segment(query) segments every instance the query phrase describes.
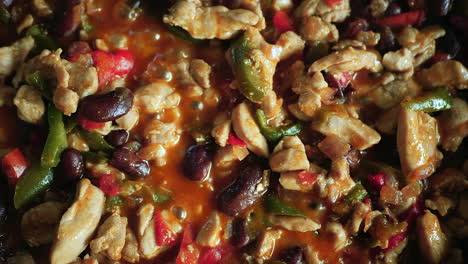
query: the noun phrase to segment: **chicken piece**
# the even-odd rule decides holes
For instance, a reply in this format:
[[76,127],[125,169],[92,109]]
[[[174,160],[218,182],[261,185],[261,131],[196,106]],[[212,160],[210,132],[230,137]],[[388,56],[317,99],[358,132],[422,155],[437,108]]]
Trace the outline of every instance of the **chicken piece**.
[[91,238],[99,223],[102,214],[104,210],[105,196],[103,192],[98,188],[92,185],[88,179],[83,179],[79,182],[75,201],[65,213],[61,219],[55,240],[51,250],[51,264],[58,264],[69,263],[78,257],[86,248]]
[[452,108],[443,112],[440,116],[437,117],[440,130],[441,134],[441,144],[444,149],[450,151],[455,152],[461,144],[463,140],[468,134],[468,105],[466,101],[458,98],[454,98]]
[[333,160],[332,160],[330,172],[329,174],[333,179],[340,180],[350,179],[350,173],[349,164],[346,157],[340,157],[340,158]]
[[219,213],[215,212],[211,214],[209,218],[201,228],[196,238],[196,242],[200,245],[206,247],[214,247],[218,245],[220,243],[222,226],[221,227],[221,222]]
[[53,100],[56,107],[65,114],[67,115],[71,115],[72,113],[76,112],[78,106],[79,98],[78,94],[71,90],[67,89],[57,89],[56,91],[55,89]]
[[13,104],[13,98],[15,97],[16,91],[14,88],[3,84],[0,84],[0,107],[7,106],[12,106]]
[[321,17],[324,21],[329,22],[342,22],[349,16],[350,12],[350,5],[349,0],[344,0],[330,7],[325,0],[306,0],[301,2],[301,4],[296,8],[295,12],[295,16],[300,18],[309,17],[315,15]]
[[34,18],[31,14],[27,14],[22,20],[21,23],[18,24],[16,30],[16,31],[19,35],[22,31],[31,26],[34,24]]
[[237,162],[242,160],[248,156],[249,152],[246,147],[240,146],[227,145],[227,146],[219,148],[215,155],[214,159],[213,160],[214,166],[220,169],[227,169],[231,167]]
[[174,73],[178,84],[180,84],[183,90],[183,95],[190,97],[198,97],[203,95],[204,90],[195,79],[190,70],[190,65],[188,60],[181,60],[177,61]]
[[271,5],[272,9],[276,11],[281,11],[288,10],[292,8],[294,4],[292,0],[272,0]]
[[368,126],[358,119],[357,119],[337,113],[328,111],[329,112],[324,113],[319,122],[312,125],[314,129],[327,136],[336,136],[341,138],[345,142],[360,150],[364,150],[376,144],[380,141],[381,137],[375,130]]
[[287,31],[280,35],[279,39],[277,40],[276,45],[281,47],[282,48],[280,56],[280,60],[283,60],[288,58],[292,55],[297,54],[301,54],[305,46],[305,41],[298,35],[295,32],[291,31]]
[[97,237],[93,240],[90,243],[91,252],[94,254],[105,253],[110,259],[115,260],[120,260],[123,254],[121,254],[125,244],[126,231],[127,223],[128,221],[126,217],[120,217],[118,214],[114,213],[105,220],[103,224],[99,227]]
[[255,252],[255,257],[262,259],[267,259],[271,257],[275,248],[276,240],[280,239],[281,236],[283,232],[280,230],[276,230],[268,229],[270,230],[265,230],[261,235],[257,243],[256,249]]
[[137,216],[138,228],[137,233],[139,240],[139,249],[141,256],[146,259],[150,259],[156,256],[166,248],[161,247],[156,244],[154,219],[154,213],[155,209],[152,204],[145,204],[139,207],[137,212]]
[[334,135],[330,135],[332,136],[328,136],[317,145],[320,151],[326,155],[326,156],[332,160],[335,160],[343,157],[349,152],[351,148],[350,145],[338,136]]
[[73,148],[81,152],[85,152],[89,151],[89,146],[87,142],[83,139],[79,133],[80,132],[72,131],[74,132],[70,132],[67,136],[67,140],[68,146],[69,148]]
[[146,143],[153,143],[160,144],[166,147],[174,146],[179,140],[181,132],[177,127],[176,123],[166,123],[161,121],[157,119],[151,119],[145,127],[143,132]]
[[460,89],[468,89],[468,71],[466,67],[461,63],[457,61],[453,60],[447,60],[438,62],[427,69],[423,69],[417,73],[416,77],[419,82],[425,87],[433,88],[443,86],[454,86]]
[[230,10],[223,6],[211,6],[205,7],[201,5],[201,1],[182,0],[177,2],[175,5],[170,8],[169,13],[163,17],[163,21],[168,24],[181,27],[189,32],[192,37],[200,39],[212,39],[216,38],[221,39],[229,39],[241,31],[255,25],[260,21],[260,17],[255,13],[249,10],[241,9]]
[[363,50],[355,49],[351,47],[345,49],[337,51],[322,58],[314,62],[308,70],[316,72],[323,70],[332,74],[337,74],[347,72],[353,72],[358,71],[364,69],[370,70],[372,72],[378,72],[382,70],[382,65],[380,61],[380,56],[376,53],[372,51]]
[[217,115],[213,123],[213,129],[211,129],[211,135],[215,140],[216,144],[217,144],[222,147],[225,147],[229,138],[229,134],[231,133],[231,121],[227,115],[227,113],[222,113]]
[[346,226],[345,228],[350,235],[356,236],[358,233],[361,227],[364,223],[365,217],[366,219],[367,214],[371,212],[371,205],[360,202],[359,202],[354,206],[354,210],[351,216],[347,222]]
[[135,263],[139,262],[140,258],[140,255],[138,247],[138,243],[137,239],[135,235],[131,229],[127,227],[126,229],[125,244],[125,245],[122,251],[122,259],[130,263]]
[[177,107],[180,103],[181,97],[178,93],[176,93],[174,88],[170,86],[163,82],[155,82],[140,88],[136,91],[134,95],[135,105],[139,107],[141,111],[148,113],[156,113],[161,111],[165,109]]
[[426,259],[427,263],[440,263],[446,254],[448,249],[448,241],[446,235],[442,232],[439,221],[436,215],[432,214],[429,210],[425,210],[424,215],[418,217],[416,230],[417,232],[417,239],[421,255]]
[[53,201],[49,201],[41,204],[27,211],[23,216],[21,222],[21,230],[23,238],[31,247],[35,247],[48,244],[52,242],[54,238],[56,229],[59,223],[63,213],[66,209],[66,205],[62,203]]
[[338,30],[335,25],[329,22],[324,21],[320,17],[316,16],[312,16],[307,18],[303,19],[299,29],[299,32],[303,39],[307,41],[311,45],[316,45],[319,43],[330,43],[338,41],[339,35]]
[[369,6],[369,10],[372,16],[376,18],[381,16],[384,15],[384,14],[388,7],[391,1],[387,0],[371,0]]
[[413,79],[405,80],[395,80],[395,75],[390,73],[387,75],[382,77],[382,81],[377,84],[375,89],[371,91],[369,95],[377,106],[383,109],[389,109],[398,105],[406,97],[413,97],[419,94],[421,90],[421,86],[416,83]]
[[251,151],[260,156],[264,157],[268,157],[269,153],[268,146],[267,142],[265,138],[261,133],[256,123],[251,110],[247,103],[243,102],[236,107],[232,112],[231,119],[233,128],[237,136],[247,144],[247,148]]
[[78,258],[78,259],[70,263],[71,264],[99,264],[99,262],[97,258],[93,256],[89,256],[88,254],[82,259]]
[[304,145],[300,139],[296,136],[285,136],[276,146],[273,151],[272,155],[270,156],[269,163],[272,171],[277,172],[284,172],[298,170],[304,170],[309,168],[309,162],[306,154]]
[[45,0],[32,0],[32,6],[34,9],[37,15],[41,17],[48,16],[53,14],[53,11],[49,5]]
[[356,184],[350,176],[349,171],[349,166],[345,162],[345,157],[336,161],[332,162],[332,167],[327,178],[323,178],[319,177],[316,184],[318,188],[320,196],[327,199],[329,203],[333,204],[341,198],[345,196]]
[[0,48],[0,76],[8,76],[15,71],[24,60],[34,46],[34,40],[31,36],[27,36],[15,42],[10,46]]
[[425,206],[430,209],[436,211],[442,216],[443,216],[447,215],[448,211],[456,206],[453,200],[439,193],[434,193],[436,194],[431,195],[430,199],[426,199],[425,202]]
[[38,124],[42,122],[45,114],[45,105],[42,99],[41,92],[28,85],[22,85],[17,92],[14,98],[13,102],[17,109],[18,117],[24,121],[34,124]]
[[340,223],[334,222],[332,222],[328,224],[326,228],[326,232],[330,234],[332,236],[333,240],[333,250],[338,251],[344,248],[348,243],[347,233],[346,231]]
[[315,231],[319,229],[320,229],[321,225],[313,220],[306,217],[298,216],[287,216],[277,215],[273,215],[269,217],[269,220],[273,226],[278,226],[283,228],[287,230],[301,232],[308,232]]
[[410,50],[413,55],[414,59],[414,67],[418,66],[425,62],[432,57],[435,53],[436,44],[435,39],[436,39],[445,35],[445,30],[438,26],[433,26],[424,29],[421,31],[415,28],[411,27],[407,27],[403,29],[397,37],[398,41],[402,47]]
[[386,69],[390,71],[395,71],[400,72],[409,71],[413,69],[413,56],[410,50],[405,48],[404,48],[397,51],[392,51],[388,52],[383,56],[382,63],[385,68]]
[[398,105],[394,107],[389,109],[381,115],[380,116],[376,121],[375,126],[378,131],[389,135],[394,135],[396,132],[398,120],[400,109],[400,105]]
[[240,7],[240,8],[252,11],[253,12],[259,17],[259,21],[254,25],[257,29],[261,30],[265,29],[266,25],[265,19],[263,13],[261,0],[241,0]]
[[339,41],[332,46],[331,49],[335,51],[342,50],[343,50],[350,47],[360,50],[365,50],[367,49],[366,45],[362,42],[357,40],[345,39]]
[[365,46],[369,47],[373,47],[377,45],[379,42],[381,37],[379,33],[371,31],[360,31],[356,36],[356,40],[361,42],[366,45]]
[[464,173],[456,169],[452,168],[447,168],[435,174],[429,178],[429,182],[431,190],[452,193],[462,192],[465,188],[468,188],[468,178],[464,174]]
[[167,163],[167,151],[163,144],[156,143],[152,143],[145,146],[138,151],[138,156],[144,160],[151,161],[155,161],[155,165],[159,167],[165,166]]
[[7,262],[4,263],[13,264],[34,264],[36,263],[30,253],[25,251],[18,251],[20,252],[16,252],[16,253],[14,256],[8,257]]
[[[303,171],[291,171],[289,172],[284,172],[280,174],[280,176],[279,181],[282,187],[288,190],[291,190],[303,192],[307,192],[313,189],[314,188],[314,184],[310,184],[306,182],[301,181],[299,174]],[[318,178],[322,178],[326,175],[327,171],[312,163],[311,163],[308,168],[307,172],[314,174],[319,174]]]
[[305,263],[308,264],[322,264],[323,262],[324,261],[319,258],[319,251],[315,249],[312,245],[306,245],[304,251]]
[[437,123],[436,119],[425,113],[420,111],[416,111],[408,110],[402,107],[399,115],[397,135],[397,145],[403,174],[405,175],[408,182],[412,182],[429,177],[434,172],[443,156],[437,149],[437,145],[439,141],[439,137]]
[[203,60],[199,59],[195,59],[190,62],[190,66],[189,70],[192,77],[200,86],[206,89],[210,88],[210,82],[211,66]]
[[115,120],[115,121],[122,129],[129,130],[129,131],[134,127],[136,126],[139,120],[139,113],[138,109],[134,104],[133,106],[128,113],[121,117]]

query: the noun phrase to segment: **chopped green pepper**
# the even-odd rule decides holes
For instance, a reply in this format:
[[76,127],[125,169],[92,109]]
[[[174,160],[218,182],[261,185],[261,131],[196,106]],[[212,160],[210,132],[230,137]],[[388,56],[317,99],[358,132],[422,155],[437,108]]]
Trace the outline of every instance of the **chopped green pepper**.
[[102,136],[98,134],[87,131],[83,129],[80,129],[80,134],[85,140],[88,144],[91,149],[94,150],[109,151],[115,149],[109,144],[108,144]]
[[45,98],[51,100],[52,96],[52,92],[46,84],[45,80],[44,79],[41,75],[39,71],[36,71],[26,76],[26,82],[33,87],[39,90]]
[[64,116],[64,124],[65,130],[67,134],[69,133],[76,127],[77,123],[74,117],[72,116]]
[[90,23],[89,18],[87,15],[83,15],[81,18],[81,24],[82,28],[84,31],[89,33],[90,32],[94,29],[93,25]]
[[0,22],[4,24],[8,24],[11,18],[11,15],[7,8],[2,4],[0,4]]
[[83,152],[81,153],[83,157],[86,161],[89,161],[95,163],[106,163],[108,159],[108,156],[103,152],[95,152],[90,151],[86,152]]
[[346,202],[350,204],[351,204],[357,201],[361,201],[362,200],[368,196],[368,194],[366,190],[363,185],[359,182],[355,183],[357,184],[350,190],[350,192],[342,199]]
[[33,200],[40,194],[47,190],[53,182],[54,176],[52,168],[43,168],[39,163],[35,163],[26,171],[25,175],[21,177],[16,186],[14,197],[14,206],[18,209],[26,205]]
[[270,84],[261,77],[261,73],[259,68],[252,56],[252,43],[246,33],[232,44],[228,52],[231,59],[234,75],[239,84],[240,92],[249,100],[256,103],[260,103],[266,94],[271,89]]
[[266,118],[263,110],[259,109],[258,109],[255,116],[256,120],[261,132],[269,142],[276,142],[280,140],[283,136],[289,136],[296,135],[301,132],[303,126],[299,123],[294,124],[282,127],[274,128],[268,126]]
[[35,48],[40,51],[44,49],[48,49],[49,50],[54,51],[59,48],[59,46],[48,34],[45,25],[41,24],[37,24],[32,26],[26,31],[26,35],[33,37],[35,41]]
[[403,107],[409,110],[429,112],[434,112],[446,110],[452,108],[452,98],[446,89],[441,88],[434,91],[423,96],[412,99],[411,100],[402,102]]
[[264,202],[264,206],[267,211],[276,215],[295,216],[305,216],[301,211],[296,208],[289,205],[276,198],[271,197],[267,197]]
[[62,152],[67,146],[67,138],[63,120],[63,115],[53,104],[49,104],[47,117],[49,126],[49,132],[44,147],[41,158],[41,166],[45,168],[49,168],[56,167],[60,160],[60,156]]
[[185,40],[191,42],[195,44],[201,44],[206,42],[206,40],[202,39],[193,38],[190,34],[189,32],[188,32],[184,29],[178,26],[168,25],[170,24],[165,24],[166,27],[170,33],[179,38],[183,40]]
[[157,189],[159,190],[154,191],[152,197],[153,195],[153,200],[156,204],[161,205],[162,205],[170,201],[171,200],[171,196],[170,192],[161,189]]
[[106,200],[106,207],[109,208],[113,208],[111,207],[122,205],[124,201],[123,201],[122,197],[118,196],[109,196]]

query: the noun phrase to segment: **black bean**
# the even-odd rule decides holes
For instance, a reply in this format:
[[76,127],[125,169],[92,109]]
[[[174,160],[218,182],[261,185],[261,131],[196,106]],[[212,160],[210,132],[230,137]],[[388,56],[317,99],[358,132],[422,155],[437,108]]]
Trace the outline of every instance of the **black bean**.
[[127,143],[127,142],[129,138],[129,133],[127,130],[121,129],[119,130],[115,130],[111,131],[108,135],[105,136],[105,140],[111,145],[115,147],[119,147],[122,146]]
[[57,34],[60,36],[71,36],[77,29],[80,25],[82,16],[84,12],[84,1],[80,0],[68,0],[65,5],[65,9],[61,16],[60,22],[57,27]]
[[401,8],[397,3],[393,2],[391,3],[390,3],[386,10],[384,15],[387,16],[392,16],[397,15],[402,13],[402,9]]
[[453,59],[457,56],[461,49],[461,47],[460,43],[457,38],[456,35],[452,29],[448,27],[445,28],[446,33],[444,37],[440,40],[440,43],[442,47],[449,55],[449,59]]
[[116,168],[123,172],[133,179],[138,179],[146,177],[150,173],[150,168],[148,162],[140,158],[133,152],[128,149],[124,148],[120,148],[114,151],[110,163],[111,165]]
[[71,148],[67,148],[62,152],[59,167],[60,173],[64,177],[58,180],[62,183],[68,183],[73,182],[78,180],[82,177],[84,170],[84,163],[83,158],[81,154],[78,150]]
[[208,145],[196,145],[189,147],[186,153],[183,165],[184,175],[191,180],[198,181],[204,180],[209,174],[212,165],[211,156],[208,149]]
[[98,95],[92,95],[85,98],[82,102],[80,108],[81,114],[87,118],[92,121],[99,122],[103,122],[112,121],[124,115],[129,112],[133,104],[133,94],[129,89],[125,88],[118,88],[113,91],[106,94]]
[[239,248],[246,246],[249,243],[250,239],[247,226],[247,219],[242,217],[238,217],[233,220],[232,225],[232,231],[231,244],[236,247]]
[[268,186],[259,186],[263,184],[267,185],[267,181],[264,181],[263,171],[260,164],[246,160],[244,160],[237,178],[220,193],[217,198],[217,206],[220,211],[231,216],[235,216],[243,211],[250,206],[254,204],[256,200],[264,194]]
[[284,250],[281,255],[282,255],[281,260],[287,264],[301,264],[303,259],[303,251],[302,247],[298,246],[294,246],[294,247]]
[[345,37],[348,38],[355,38],[358,33],[362,31],[366,31],[368,29],[369,25],[367,21],[365,19],[361,18],[357,18],[355,19],[349,23],[344,34]]
[[134,151],[134,152],[139,150],[140,148],[141,150],[142,145],[141,143],[135,140],[131,140],[133,141],[130,141],[126,143],[121,147],[123,147],[130,150],[130,151]]
[[443,16],[447,15],[450,10],[451,6],[452,6],[453,0],[433,0],[428,3],[432,6],[429,6],[429,7],[432,12],[435,16]]
[[397,41],[395,36],[392,31],[389,27],[386,26],[379,29],[380,36],[380,40],[377,46],[377,49],[383,54],[389,51],[393,51],[397,49],[398,47]]

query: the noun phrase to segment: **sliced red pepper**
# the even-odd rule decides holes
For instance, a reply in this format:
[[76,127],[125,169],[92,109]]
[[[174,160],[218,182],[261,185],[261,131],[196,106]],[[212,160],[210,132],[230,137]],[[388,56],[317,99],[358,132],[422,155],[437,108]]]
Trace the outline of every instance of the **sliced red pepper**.
[[110,196],[114,196],[118,195],[120,191],[120,187],[116,178],[113,174],[102,174],[100,178],[99,179],[99,187],[106,195]]
[[247,146],[247,145],[244,141],[240,139],[232,132],[230,132],[229,137],[227,143],[234,146],[238,146],[243,147]]
[[346,73],[342,73],[339,78],[338,81],[341,87],[343,88],[347,87],[356,74],[355,72],[344,72]]
[[373,175],[368,175],[368,180],[371,185],[379,192],[385,184],[385,175],[381,173]]
[[300,184],[304,186],[311,186],[317,181],[319,174],[309,172],[309,171],[304,170],[299,172],[297,177]]
[[364,198],[363,202],[368,205],[371,205],[371,201],[372,202],[370,198],[369,197],[365,197],[367,198]]
[[10,152],[2,158],[2,169],[5,174],[6,174],[8,181],[9,185],[12,186],[16,185],[16,184],[21,176],[27,168],[28,164],[24,156],[21,151],[17,148],[15,148]]
[[420,201],[417,201],[411,205],[407,211],[406,216],[405,214],[404,221],[406,221],[408,224],[409,228],[412,228],[415,221],[417,217],[423,214],[423,210],[422,209],[423,207]]
[[450,59],[450,55],[446,53],[437,53],[430,59],[430,63],[434,64],[441,61],[445,61]]
[[94,64],[97,70],[98,76],[99,87],[103,87],[113,80],[117,76],[122,77],[129,73],[133,69],[134,63],[134,58],[128,50],[119,50],[112,53],[98,50],[91,53],[93,58]]
[[280,11],[276,12],[273,18],[273,23],[278,32],[281,33],[288,31],[294,31],[295,29],[294,25],[293,25],[292,21],[287,13],[283,11]]
[[176,241],[176,237],[175,235],[170,229],[163,219],[160,211],[156,210],[154,214],[155,228],[155,232],[156,242],[158,246],[162,246],[171,245]]
[[326,5],[332,8],[333,7],[337,5],[341,5],[343,2],[343,0],[325,0]]
[[105,122],[96,122],[92,121],[81,115],[78,115],[78,116],[77,120],[79,125],[84,129],[88,130],[92,130],[99,129],[105,126]]
[[185,226],[183,236],[178,254],[176,260],[176,264],[197,264],[200,253],[200,251],[197,245],[193,242],[194,238],[194,233],[191,225],[189,224]]
[[201,264],[219,264],[223,263],[222,260],[227,257],[233,253],[233,249],[231,245],[229,244],[224,244],[213,248],[210,248],[203,252],[198,263]]
[[417,26],[421,25],[425,17],[425,11],[422,9],[412,11],[403,13],[378,19],[375,23],[376,24],[380,26],[387,26],[391,28],[401,28],[403,27],[412,25],[413,26]]
[[394,235],[390,237],[388,243],[388,247],[382,250],[386,253],[397,247],[406,239],[408,234],[407,233],[406,231],[399,233]]

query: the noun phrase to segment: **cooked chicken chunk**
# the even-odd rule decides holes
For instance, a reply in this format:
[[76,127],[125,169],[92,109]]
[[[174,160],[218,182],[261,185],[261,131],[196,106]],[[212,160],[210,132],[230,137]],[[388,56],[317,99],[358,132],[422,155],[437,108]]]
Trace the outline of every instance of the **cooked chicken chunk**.
[[229,170],[231,166],[235,164],[237,162],[242,160],[246,157],[248,156],[249,152],[247,148],[242,146],[238,146],[228,145],[227,146],[219,148],[213,160],[214,166],[217,168],[225,170]]
[[435,39],[436,39],[445,35],[445,30],[437,26],[436,26],[426,28],[421,31],[415,28],[411,27],[407,27],[402,30],[398,36],[398,42],[405,48],[409,49],[413,55],[414,59],[414,67],[419,66],[430,58],[435,54]]
[[14,104],[17,108],[18,117],[24,121],[34,124],[38,124],[42,122],[44,118],[45,112],[45,105],[42,99],[41,92],[32,87],[27,85],[22,85],[19,89],[16,94],[13,101]]
[[289,216],[273,215],[269,217],[270,222],[275,226],[278,226],[283,228],[287,230],[301,232],[308,232],[315,231],[319,229],[320,229],[321,225],[313,220],[306,217],[298,216]]
[[280,35],[279,39],[277,40],[276,45],[281,47],[282,48],[280,56],[280,60],[288,59],[291,55],[303,53],[302,52],[305,46],[305,41],[298,35],[295,32],[291,31],[287,31]]
[[32,0],[32,5],[37,15],[41,17],[44,16],[48,16],[53,14],[53,11],[48,3],[44,0]]
[[219,213],[215,212],[213,213],[212,213],[199,232],[196,238],[196,241],[199,245],[207,247],[214,247],[218,245],[220,243],[222,226],[221,227],[221,222]]
[[98,188],[92,185],[88,179],[82,179],[78,185],[75,201],[72,205],[61,218],[59,226],[55,240],[51,250],[51,264],[60,264],[72,262],[75,259],[84,251],[92,237],[92,236],[98,225],[102,214],[104,210],[105,197],[103,192]]
[[442,232],[438,218],[433,214],[430,211],[426,210],[423,216],[420,216],[417,221],[417,238],[420,251],[420,255],[424,257],[428,263],[434,263],[432,264],[440,263],[446,254],[448,249],[448,243],[446,235]]
[[339,136],[333,135],[329,135],[331,136],[328,136],[317,145],[320,151],[323,153],[332,160],[335,160],[343,157],[349,152],[351,148],[349,144],[341,138]]
[[303,19],[299,29],[300,34],[304,40],[306,40],[309,44],[314,45],[318,43],[329,43],[338,41],[339,35],[338,30],[335,25],[329,22],[323,21],[320,17],[316,16],[312,16],[307,18]]
[[301,2],[301,4],[296,8],[295,13],[296,17],[309,17],[315,15],[321,17],[324,21],[329,22],[341,22],[345,20],[348,15],[349,17],[350,11],[350,5],[349,0],[344,0],[337,4],[331,7],[328,5],[326,0],[306,0]]
[[199,59],[195,59],[190,62],[190,66],[189,70],[192,77],[198,84],[199,85],[204,88],[210,88],[210,82],[211,66],[203,60]]
[[127,227],[126,230],[125,245],[122,251],[122,259],[130,263],[137,263],[140,259],[140,255],[138,247],[138,242],[136,237],[134,233],[131,229]]
[[367,215],[371,210],[371,206],[367,204],[360,202],[359,202],[354,206],[354,210],[346,225],[346,229],[350,235],[357,235],[360,229],[364,222],[364,220]]
[[369,10],[372,16],[375,17],[379,17],[383,15],[384,15],[385,12],[391,1],[389,0],[371,0],[369,6]]
[[164,109],[176,107],[179,104],[181,97],[178,93],[175,92],[174,88],[170,86],[163,82],[155,82],[140,88],[136,91],[134,95],[135,101],[135,105],[139,107],[143,112],[150,113],[156,113]]
[[381,37],[380,34],[372,31],[360,31],[356,36],[356,40],[361,42],[366,45],[365,46],[369,47],[373,47],[376,46],[379,42]]
[[215,38],[224,39],[229,39],[239,32],[257,24],[260,19],[258,15],[251,11],[243,9],[230,10],[223,6],[213,6],[205,7],[201,5],[201,1],[180,0],[170,8],[169,14],[165,15],[163,19],[165,23],[176,26],[180,26],[189,32],[192,37],[200,39],[211,39]]
[[436,194],[431,195],[430,199],[426,199],[424,202],[425,206],[430,209],[438,212],[441,216],[446,216],[449,211],[450,210],[455,207],[455,202],[451,199],[439,193],[434,193]]
[[151,119],[145,127],[143,132],[146,142],[151,143],[155,143],[163,145],[168,147],[173,145],[177,143],[180,137],[181,130],[176,127],[178,126],[174,123],[166,123],[161,121],[157,119]]
[[359,150],[363,150],[368,148],[376,144],[380,141],[381,137],[375,130],[368,126],[358,119],[357,119],[333,112],[326,112],[321,118],[320,122],[313,124],[313,128],[323,134],[330,136],[335,136],[339,137],[343,140]]
[[327,225],[326,230],[332,237],[333,239],[333,249],[337,251],[340,250],[346,246],[348,242],[347,234],[346,231],[340,223],[334,222],[332,222]]
[[120,217],[118,214],[114,213],[105,220],[103,224],[99,227],[97,237],[93,240],[90,243],[91,252],[94,254],[105,253],[110,259],[115,260],[120,260],[122,255],[121,254],[125,244],[126,231],[127,223],[128,221],[126,217]]
[[231,131],[231,121],[225,112],[217,115],[213,123],[213,127],[211,131],[211,135],[215,140],[216,144],[217,144],[222,147],[226,146],[229,138],[229,135]]
[[154,257],[164,250],[164,247],[161,247],[156,244],[154,218],[154,213],[155,207],[151,204],[145,204],[139,207],[137,212],[137,216],[138,228],[137,233],[139,240],[139,248],[141,256],[147,259],[150,259]]
[[448,60],[439,62],[433,65],[427,69],[421,69],[416,76],[419,82],[425,87],[455,86],[459,89],[468,89],[468,71],[466,67],[461,63],[457,61],[453,60]]
[[14,72],[13,71],[17,70],[19,66],[24,60],[34,46],[34,40],[31,36],[27,36],[15,42],[10,46],[0,48],[0,76],[7,76]]
[[49,201],[41,204],[29,210],[23,215],[21,223],[21,229],[24,240],[28,243],[29,246],[34,247],[48,244],[52,242],[54,238],[56,229],[59,223],[63,213],[66,208],[65,204],[58,202],[53,201]]
[[458,149],[463,140],[468,134],[468,105],[465,100],[455,98],[453,101],[453,105],[451,109],[444,111],[441,115],[437,117],[441,134],[441,141],[442,147],[446,150],[454,152]]
[[293,6],[293,1],[291,0],[272,0],[272,5],[271,3],[272,8],[276,11],[283,11],[289,9],[291,9]]
[[382,75],[386,75],[381,77],[381,81],[378,82],[375,89],[370,92],[370,96],[376,105],[383,109],[389,109],[396,106],[406,97],[413,97],[419,94],[422,87],[417,84],[412,78],[408,80],[403,80],[395,79],[396,77],[394,74],[388,73]]
[[256,258],[266,259],[270,258],[275,248],[276,241],[280,238],[282,234],[282,230],[274,230],[270,229],[263,232],[259,239],[257,243],[257,247],[255,253]]
[[198,83],[190,70],[191,65],[188,60],[184,59],[180,59],[176,64],[174,75],[178,83],[183,90],[183,94],[188,97],[198,97],[203,95],[204,90],[200,84]]
[[319,178],[325,176],[327,172],[323,169],[316,165],[311,162],[307,171],[308,172],[298,171],[283,172],[280,175],[279,181],[282,187],[288,190],[292,190],[296,191],[307,192],[314,188],[314,182],[308,183],[310,182],[304,182],[301,178],[300,173],[308,173],[317,174]]
[[430,176],[434,172],[443,155],[437,150],[437,145],[439,141],[439,137],[436,119],[425,113],[420,111],[414,111],[408,110],[402,107],[400,113],[398,124],[397,137],[397,145],[403,172],[409,182],[413,182]]
[[405,48],[393,52],[391,51],[386,53],[383,57],[382,63],[384,67],[388,70],[401,72],[411,70],[413,67],[413,56],[410,50]]
[[317,72],[323,70],[330,73],[335,74],[346,72],[353,72],[365,69],[369,70],[373,72],[378,72],[382,70],[382,65],[380,61],[380,57],[377,53],[370,51],[364,50],[360,50],[350,47],[345,49],[337,51],[318,60],[313,63],[309,69],[311,71]]
[[243,102],[234,109],[232,113],[232,125],[235,132],[237,136],[247,144],[247,148],[259,156],[268,157],[269,152],[267,142],[265,138],[261,133],[256,123],[250,108],[246,102]]
[[300,139],[296,136],[285,136],[276,146],[273,151],[272,155],[270,156],[269,163],[272,170],[276,172],[282,172],[298,170],[304,170],[309,168],[309,162],[306,154],[304,145]]

